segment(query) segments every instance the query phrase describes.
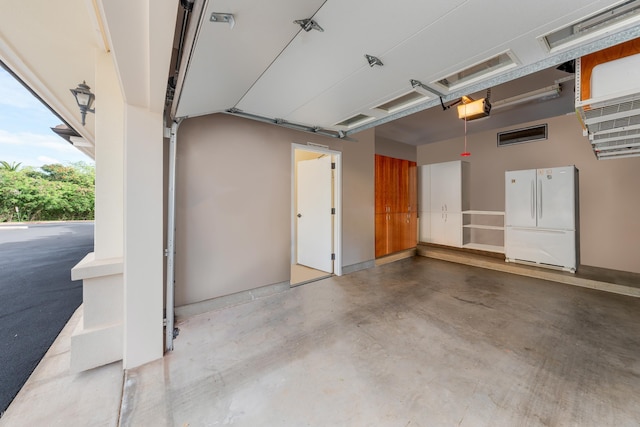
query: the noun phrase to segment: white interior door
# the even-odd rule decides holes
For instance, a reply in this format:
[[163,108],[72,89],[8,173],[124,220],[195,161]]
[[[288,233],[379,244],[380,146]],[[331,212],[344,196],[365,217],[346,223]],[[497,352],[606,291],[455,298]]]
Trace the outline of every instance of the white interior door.
[[317,159],[301,161],[297,163],[297,263],[303,265],[330,273],[333,273],[333,263],[331,259],[332,249],[332,217],[331,213],[332,199],[331,156],[324,156]]

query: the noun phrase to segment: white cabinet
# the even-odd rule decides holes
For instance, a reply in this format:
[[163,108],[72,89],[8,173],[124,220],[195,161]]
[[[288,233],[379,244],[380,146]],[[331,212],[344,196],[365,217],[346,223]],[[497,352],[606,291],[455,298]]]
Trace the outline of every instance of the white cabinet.
[[[469,163],[460,161],[454,161],[452,162],[439,163],[431,165],[431,211],[452,212],[460,212],[464,210],[462,206],[463,200],[463,174],[466,178]],[[468,206],[468,197],[466,197],[466,202]]]
[[431,242],[434,243],[451,246],[461,247],[463,241],[462,214],[459,212],[446,212],[432,212],[431,217]]
[[460,161],[442,163],[420,166],[419,171],[420,232],[419,233],[420,241],[459,247],[463,246],[463,228],[462,211],[469,209],[469,163]]

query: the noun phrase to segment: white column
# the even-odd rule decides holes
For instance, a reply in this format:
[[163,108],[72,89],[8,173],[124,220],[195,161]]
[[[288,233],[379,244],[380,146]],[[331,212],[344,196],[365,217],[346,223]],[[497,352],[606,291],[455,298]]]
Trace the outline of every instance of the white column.
[[124,106],[116,72],[111,55],[107,53],[98,53],[96,60],[96,108],[97,112],[95,126],[96,142],[95,146],[96,162],[95,240],[94,247],[96,259],[123,257],[123,193],[124,165],[123,160],[124,116]]
[[143,108],[125,105],[124,186],[124,228],[125,234],[124,251],[124,369],[132,368],[162,357],[163,353],[163,122],[161,113],[155,113]]

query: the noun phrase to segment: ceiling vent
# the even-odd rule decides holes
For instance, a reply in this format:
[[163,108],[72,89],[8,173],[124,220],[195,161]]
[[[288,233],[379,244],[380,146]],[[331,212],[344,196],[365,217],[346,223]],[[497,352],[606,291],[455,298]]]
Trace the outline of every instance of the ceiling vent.
[[541,140],[544,140],[548,138],[548,128],[547,124],[543,124],[530,127],[507,131],[497,133],[497,146],[500,147],[516,144]]
[[422,101],[428,99],[428,97],[415,91],[412,91],[408,93],[376,107],[375,108],[385,111],[388,113],[394,113],[401,110],[413,105],[417,104]]
[[517,64],[515,58],[511,52],[506,52],[501,54],[450,75],[436,82],[439,85],[449,90],[453,90],[463,86],[483,79],[499,73],[516,66]]
[[343,126],[349,128],[355,127],[375,119],[373,117],[362,114],[358,114],[336,124],[336,126]]
[[558,48],[572,45],[582,41],[586,38],[591,37],[595,37],[603,33],[629,25],[640,21],[640,0],[630,0],[609,8],[595,15],[566,27],[562,28],[542,37],[542,40],[550,51]]

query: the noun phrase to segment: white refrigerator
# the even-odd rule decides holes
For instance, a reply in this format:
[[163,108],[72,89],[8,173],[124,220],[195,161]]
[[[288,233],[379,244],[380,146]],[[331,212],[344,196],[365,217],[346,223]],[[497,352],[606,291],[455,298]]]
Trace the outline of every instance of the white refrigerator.
[[576,271],[578,260],[578,250],[577,227],[578,223],[577,200],[578,170],[573,166],[551,168],[505,172],[505,255],[507,262],[531,262],[544,266],[555,267],[572,272]]

